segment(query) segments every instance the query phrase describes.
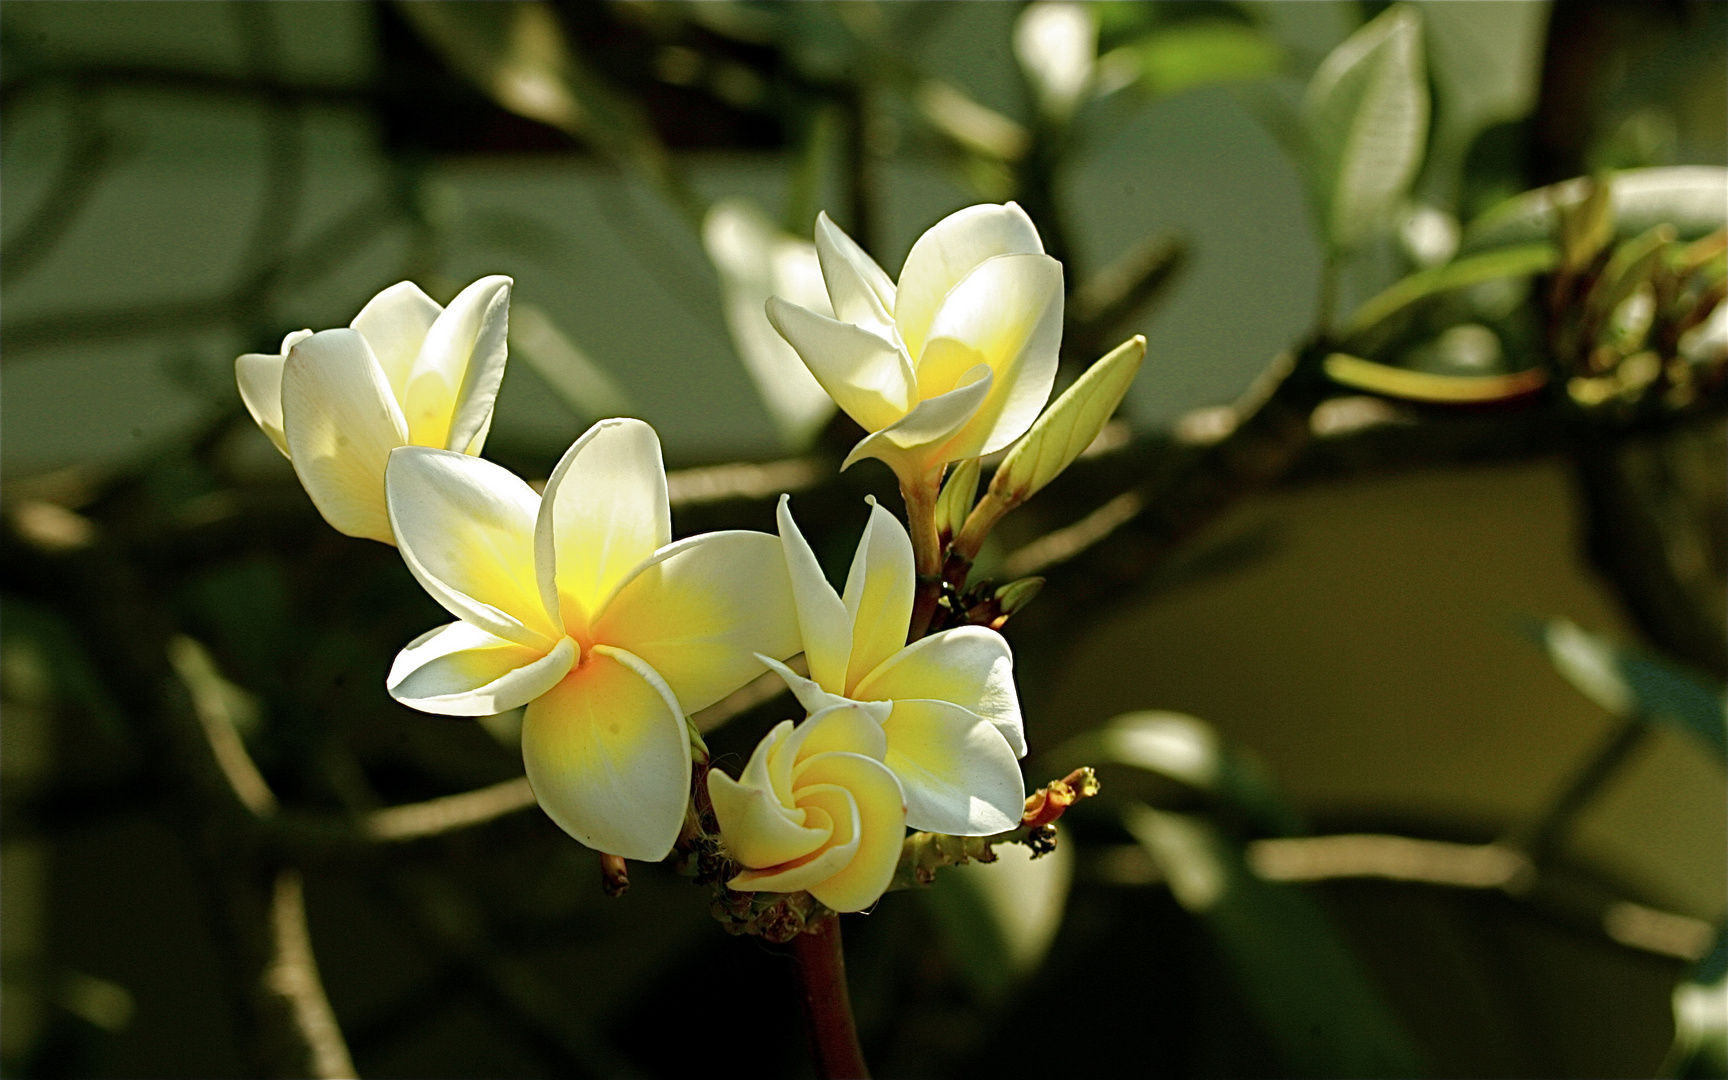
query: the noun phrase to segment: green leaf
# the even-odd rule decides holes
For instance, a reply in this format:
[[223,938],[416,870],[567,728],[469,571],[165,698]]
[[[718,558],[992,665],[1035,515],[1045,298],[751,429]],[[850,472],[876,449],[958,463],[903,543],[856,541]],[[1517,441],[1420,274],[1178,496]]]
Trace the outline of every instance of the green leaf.
[[1391,286],[1362,304],[1351,317],[1344,329],[1346,337],[1362,334],[1417,301],[1438,293],[1503,278],[1549,272],[1558,264],[1559,253],[1552,243],[1543,242],[1499,249],[1471,256],[1414,273]]
[[1213,727],[1194,717],[1175,712],[1147,710],[1116,716],[1097,732],[1078,738],[1062,751],[1062,760],[1087,760],[1127,765],[1160,775],[1207,793],[1236,810],[1258,831],[1280,836],[1297,835],[1308,831],[1300,815],[1277,788],[1264,764],[1250,750],[1222,739]]
[[1701,740],[1719,758],[1728,762],[1728,705],[1720,686],[1712,685],[1704,677],[1662,659],[1614,643],[1601,636],[1588,633],[1567,619],[1552,619],[1541,626],[1540,639],[1557,671],[1585,696],[1607,710],[1621,716],[1642,715],[1654,721],[1672,724]]
[[512,305],[508,334],[509,345],[579,417],[590,421],[613,416],[629,415],[633,410],[628,396],[610,375],[568,338],[551,316],[538,306],[516,299]]
[[1138,62],[1141,85],[1150,93],[1159,95],[1172,94],[1201,85],[1258,78],[1279,73],[1284,68],[1284,53],[1278,43],[1258,29],[1238,22],[1218,21],[1187,23],[1155,32],[1122,49]]
[[[1620,237],[1634,237],[1662,223],[1672,224],[1682,239],[1700,237],[1728,224],[1728,169],[1711,166],[1681,166],[1621,171],[1608,176],[1615,227]],[[1556,238],[1561,209],[1580,206],[1591,187],[1590,178],[1577,178],[1520,194],[1483,213],[1466,227],[1460,249],[1462,253]]]
[[1324,60],[1308,86],[1301,111],[1310,154],[1309,165],[1328,238],[1336,249],[1355,247],[1384,227],[1419,169],[1427,130],[1429,109],[1420,18],[1410,7],[1396,4],[1349,37]]
[[1145,338],[1137,334],[1092,365],[1032,425],[1026,434],[1010,451],[990,483],[990,494],[1008,505],[1018,505],[1060,475],[1100,433],[1130,387],[1145,355]]
[[1533,368],[1514,373],[1476,376],[1449,375],[1390,366],[1343,353],[1332,353],[1323,360],[1323,371],[1334,381],[1353,388],[1400,399],[1441,404],[1478,404],[1512,399],[1539,390],[1548,380],[1542,369]]
[[1200,920],[1220,948],[1243,994],[1280,1050],[1291,1073],[1306,1076],[1347,1077],[1413,1076],[1421,1072],[1416,1052],[1319,907],[1297,887],[1262,880],[1249,870],[1240,847],[1203,818],[1160,811],[1134,804],[1125,813],[1124,824],[1159,867],[1177,901]]
[[1034,859],[1026,847],[1013,843],[996,847],[996,860],[990,863],[971,862],[944,868],[929,887],[917,889],[942,929],[944,944],[981,999],[997,999],[1037,968],[1049,950],[1062,921],[1074,873],[1073,848],[1065,835],[1053,851]]

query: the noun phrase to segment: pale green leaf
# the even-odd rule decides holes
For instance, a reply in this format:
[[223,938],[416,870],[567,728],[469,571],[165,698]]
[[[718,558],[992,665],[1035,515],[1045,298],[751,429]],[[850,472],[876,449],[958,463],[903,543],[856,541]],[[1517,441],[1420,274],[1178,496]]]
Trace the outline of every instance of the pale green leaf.
[[1412,8],[1397,4],[1353,34],[1322,62],[1305,93],[1301,114],[1311,156],[1309,163],[1328,238],[1339,249],[1356,246],[1386,225],[1420,167],[1427,129],[1429,109],[1420,18]]
[[1535,392],[1547,383],[1546,373],[1538,367],[1505,374],[1481,375],[1453,375],[1399,368],[1343,353],[1332,353],[1323,360],[1324,373],[1334,381],[1353,388],[1400,399],[1445,404],[1477,404],[1506,400]]
[[990,484],[991,493],[1011,506],[1023,502],[1063,472],[1100,433],[1129,388],[1145,356],[1145,337],[1136,335],[1096,362],[1042,414],[1009,453]]
[[1558,251],[1552,244],[1543,242],[1493,250],[1414,273],[1391,286],[1362,304],[1350,318],[1344,329],[1346,337],[1361,334],[1417,301],[1434,294],[1502,278],[1542,273],[1552,270],[1558,263]]
[[[1714,166],[1683,166],[1629,170],[1609,175],[1615,230],[1620,237],[1634,237],[1659,224],[1672,224],[1681,239],[1700,237],[1728,224],[1728,169]],[[1592,182],[1587,178],[1577,178],[1520,194],[1483,213],[1466,227],[1460,250],[1467,252],[1555,238],[1560,210],[1577,206],[1585,200]]]

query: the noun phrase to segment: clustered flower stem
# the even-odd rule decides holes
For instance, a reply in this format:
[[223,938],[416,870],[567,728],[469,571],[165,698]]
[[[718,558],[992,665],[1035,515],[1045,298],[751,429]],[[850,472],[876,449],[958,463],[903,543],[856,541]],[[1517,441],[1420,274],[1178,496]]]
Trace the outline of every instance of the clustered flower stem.
[[931,625],[942,593],[944,553],[937,520],[937,506],[943,469],[939,467],[910,483],[902,483],[902,493],[906,507],[908,530],[913,547],[917,586],[907,640],[911,643],[923,637]]

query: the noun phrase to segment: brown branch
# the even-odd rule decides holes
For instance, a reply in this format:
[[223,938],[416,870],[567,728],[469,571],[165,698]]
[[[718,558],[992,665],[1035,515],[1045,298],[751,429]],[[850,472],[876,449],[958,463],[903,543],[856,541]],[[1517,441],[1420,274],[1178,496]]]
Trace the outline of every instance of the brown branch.
[[831,915],[814,923],[793,940],[801,1002],[818,1075],[826,1080],[853,1080],[870,1076],[859,1042],[849,998],[839,918]]

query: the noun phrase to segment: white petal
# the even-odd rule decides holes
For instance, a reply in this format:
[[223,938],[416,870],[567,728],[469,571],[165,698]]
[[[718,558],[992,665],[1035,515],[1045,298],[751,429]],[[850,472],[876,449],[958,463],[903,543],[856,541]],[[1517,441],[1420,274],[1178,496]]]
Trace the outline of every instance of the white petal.
[[834,693],[845,694],[848,660],[853,648],[852,618],[841,598],[827,581],[813,552],[797,527],[789,509],[789,496],[782,494],[777,510],[777,521],[808,669],[814,682]]
[[679,703],[650,667],[624,651],[597,644],[577,670],[526,708],[522,733],[523,756],[529,782],[541,806],[556,823],[577,840],[600,851],[638,860],[659,861],[669,852],[681,828],[689,796],[691,761],[689,739]]
[[895,344],[861,327],[829,318],[772,296],[764,306],[768,320],[793,348],[834,401],[866,430],[879,430],[902,416],[916,401],[916,382],[909,359]]
[[885,272],[861,247],[831,221],[825,212],[819,212],[815,229],[815,245],[829,299],[838,320],[863,326],[879,336],[892,340],[895,287]]
[[421,349],[428,331],[443,309],[412,282],[401,281],[374,295],[349,325],[365,337],[388,380],[399,403],[404,399],[412,366]]
[[572,445],[555,468],[545,487],[535,533],[540,588],[548,611],[562,612],[563,623],[574,631],[597,615],[601,605],[631,573],[671,540],[668,497],[659,441],[652,427],[635,419],[610,419],[597,422]]
[[850,568],[844,595],[844,605],[852,621],[853,645],[847,668],[845,691],[850,695],[866,675],[905,646],[916,586],[913,552],[909,536],[896,517],[870,499],[872,510]]
[[953,288],[930,327],[928,342],[917,369],[921,396],[927,398],[956,385],[974,363],[987,363],[996,375],[991,396],[969,424],[956,449],[960,456],[976,456],[1000,450],[1022,434],[1045,407],[1056,373],[1063,322],[1063,275],[1060,263],[1046,255],[1010,255],[988,259]]
[[947,454],[946,449],[966,427],[989,396],[993,383],[993,373],[980,363],[969,373],[965,384],[945,394],[921,402],[901,420],[864,438],[853,449],[842,464],[842,470],[863,458],[876,457],[889,463],[898,474],[919,473],[944,462],[971,455]]
[[520,478],[493,463],[454,452],[422,447],[404,447],[392,455],[386,481],[391,519],[403,557],[413,575],[433,597],[455,615],[495,635],[546,653],[564,633],[543,607],[534,569],[534,522],[540,499]]
[[654,667],[688,712],[699,711],[762,674],[754,653],[786,658],[800,649],[797,622],[778,538],[761,532],[726,531],[694,536],[662,549],[625,582],[592,625],[595,640],[626,649]]
[[942,701],[900,700],[884,726],[889,746],[884,761],[903,785],[907,801],[907,821],[911,828],[954,835],[990,835],[1016,827],[1022,815],[1025,795],[1020,770],[1012,749],[993,724],[961,707]]
[[1018,758],[1026,755],[1021,711],[1013,679],[1012,654],[1003,635],[982,626],[966,626],[946,630],[923,638],[899,651],[861,681],[856,690],[858,697],[868,700],[934,699],[952,702],[990,721],[1001,733]]
[[512,280],[506,276],[490,276],[471,283],[440,313],[429,329],[410,370],[403,402],[413,444],[464,450],[489,417],[503,373],[506,351],[507,316]]
[[815,681],[800,675],[784,664],[768,656],[757,654],[755,658],[779,676],[809,716],[830,708],[849,704],[849,699],[825,690]]
[[284,365],[281,389],[284,435],[296,473],[322,515],[334,527],[345,534],[393,542],[384,501],[384,474],[390,451],[406,442],[407,429],[387,383],[364,338],[352,329],[331,329],[307,336],[293,344]]
[[1044,252],[1033,221],[1013,202],[1002,205],[983,204],[965,208],[943,219],[922,235],[907,255],[898,283],[895,316],[907,353],[917,361],[923,349],[929,327],[949,291],[980,263],[996,255]]
[[886,736],[881,725],[891,713],[891,703],[842,701],[811,714],[785,738],[783,752],[795,762],[790,775],[792,787],[796,787],[804,765],[814,756],[831,752],[860,754],[880,761],[887,752]]
[[236,380],[243,402],[257,424],[285,457],[290,456],[283,427],[281,392],[286,353],[274,354],[245,354],[238,357],[235,363]]
[[546,653],[498,637],[460,620],[419,636],[398,654],[387,680],[387,690],[397,701],[422,711],[445,715],[486,716],[523,706],[546,692],[564,678],[577,659],[577,645],[566,636]]

